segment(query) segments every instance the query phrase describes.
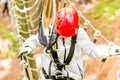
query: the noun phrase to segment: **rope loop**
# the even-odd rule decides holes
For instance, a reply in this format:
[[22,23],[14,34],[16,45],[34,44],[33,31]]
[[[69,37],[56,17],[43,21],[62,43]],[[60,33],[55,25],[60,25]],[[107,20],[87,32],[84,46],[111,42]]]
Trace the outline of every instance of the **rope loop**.
[[93,36],[94,34],[94,39],[97,39],[99,35],[100,36],[101,35],[101,31],[97,30],[96,29],[94,33]]
[[101,35],[101,31],[99,30],[95,30],[94,35],[96,37],[100,36]]
[[89,20],[85,20],[84,24],[82,25],[88,26],[91,22]]

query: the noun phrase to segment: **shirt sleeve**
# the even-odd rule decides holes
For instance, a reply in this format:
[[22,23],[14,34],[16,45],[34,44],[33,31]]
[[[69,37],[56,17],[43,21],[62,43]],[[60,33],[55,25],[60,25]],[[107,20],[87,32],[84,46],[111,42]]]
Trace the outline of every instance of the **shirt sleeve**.
[[100,45],[96,46],[89,38],[87,34],[83,28],[80,28],[78,31],[77,40],[77,44],[81,47],[79,48],[83,49],[83,51],[89,55],[90,57],[99,58],[97,57],[104,58],[105,58],[109,56],[109,46],[105,45]]
[[30,46],[34,51],[36,48],[37,47],[43,47],[40,43],[38,39],[38,34],[34,35],[33,35],[28,38],[23,44],[21,48],[23,48],[27,46]]

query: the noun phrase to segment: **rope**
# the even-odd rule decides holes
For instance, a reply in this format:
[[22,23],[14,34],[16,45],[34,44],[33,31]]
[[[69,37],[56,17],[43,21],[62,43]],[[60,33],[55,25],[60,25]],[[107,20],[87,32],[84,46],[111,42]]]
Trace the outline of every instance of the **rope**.
[[69,0],[67,0],[74,9],[77,10],[78,14],[82,17],[85,22],[85,25],[89,25],[95,32],[97,31],[98,32],[99,31],[100,35],[98,36],[101,36],[108,44],[110,42],[107,38],[102,35],[101,32],[94,27],[95,26],[91,24],[93,23],[89,22],[91,21],[85,18],[85,17],[80,10],[75,7],[75,3],[74,3]]
[[[22,1],[24,0],[20,1],[22,0],[10,0],[8,1],[10,5],[10,12],[12,16],[11,15],[12,22],[16,29],[17,34],[18,34],[17,38],[19,41],[20,45],[24,44],[23,43],[27,38],[27,37],[23,35],[28,35],[28,37],[32,35],[32,33],[38,30],[38,26],[36,24],[39,20],[40,16],[39,12],[40,14],[40,7],[37,6],[40,6],[40,1],[42,0],[34,0],[36,1],[30,0],[25,1],[27,0]],[[26,58],[26,62],[25,60],[23,61],[22,59],[21,63],[23,67],[25,75],[29,80],[34,80],[32,79],[36,76],[37,79],[37,75],[32,75],[37,73],[39,74],[38,69],[35,67],[29,66],[32,64],[28,63],[32,60],[33,62],[35,61],[35,57],[31,57],[25,56]],[[31,14],[33,15],[30,15],[30,11],[33,12],[35,12]],[[24,30],[24,27],[28,29]],[[31,16],[31,20],[30,22],[30,18]],[[27,4],[29,5],[26,5]],[[35,17],[36,16],[38,17]],[[35,73],[34,72],[35,70]]]
[[[27,13],[27,11],[33,10],[35,7],[36,7],[36,9],[35,10],[31,15],[32,18],[35,14],[36,16],[36,12],[40,10],[39,9],[38,7],[35,6],[38,6],[40,5],[40,1],[39,0],[35,0],[34,4],[32,6],[28,7],[24,6],[24,5],[27,3],[30,3],[34,0],[22,1],[23,3],[19,3],[21,2],[21,0],[16,0],[18,1],[14,0],[16,1],[11,1],[15,4],[19,4],[17,5],[23,6],[25,7],[22,8],[24,9],[21,9],[16,5],[12,8],[11,6],[11,10],[15,12],[13,12],[14,14],[15,15],[11,17],[15,19],[14,20],[13,23],[15,23],[14,25],[17,27],[18,37],[16,38],[21,39],[20,42],[21,45],[23,43],[22,40],[26,40],[28,38],[24,38],[20,33],[26,34],[30,34],[30,36],[32,32],[37,31],[38,27],[36,27],[32,29],[30,29],[30,23],[34,23],[38,21],[40,16],[40,14],[38,14],[37,18],[36,18],[31,21],[29,21],[29,17]],[[75,7],[75,3],[70,1],[71,0],[64,0],[64,7],[66,6],[66,2],[68,2],[72,8],[73,7],[76,11],[77,10],[78,13],[84,21],[84,24],[83,25],[85,29],[86,30],[89,25],[94,31],[94,35],[93,33],[94,37],[94,41],[93,41],[95,44],[98,38],[98,36],[102,37],[108,44],[110,46],[114,44],[114,43],[111,42],[105,37],[104,36],[101,32],[102,31],[97,30],[94,25],[89,21],[91,20],[89,20],[84,16],[80,10]],[[57,14],[56,5],[56,0],[53,0],[53,12],[54,10],[53,15],[54,13],[53,18],[52,31],[54,27],[53,27],[55,22],[56,12]],[[96,80],[97,80],[97,79],[99,76],[101,72],[102,67],[103,69],[104,63],[106,60],[106,58],[103,58],[102,61],[103,62],[100,68],[96,77]],[[23,31],[21,28],[20,30],[21,26],[19,25],[28,25],[28,31]],[[22,16],[18,14],[16,14],[17,11],[21,13],[25,13],[26,14],[25,17]],[[22,19],[27,19],[27,24],[25,21],[25,23],[19,20]],[[33,60],[36,58],[27,57],[27,59]],[[30,63],[25,64],[24,60],[23,63],[25,68],[27,64],[28,64]],[[36,69],[30,68],[32,70],[36,71]],[[60,3],[60,4],[58,8],[60,8],[61,2]],[[44,21],[43,17],[42,20]],[[58,0],[60,1],[62,0]],[[51,4],[50,6],[52,6]],[[17,20],[16,18],[17,16]],[[52,34],[51,32],[50,34]],[[51,10],[52,12],[52,9]],[[85,67],[86,69],[86,66]]]
[[[74,3],[69,0],[66,0],[70,3],[70,7],[71,6],[76,10],[77,10],[78,13],[85,22],[84,23],[84,28],[86,29],[88,25],[93,29],[95,33],[94,34],[94,39],[96,43],[96,41],[98,36],[102,37],[107,43],[109,47],[110,46],[114,44],[115,43],[113,43],[107,39],[103,34],[102,36],[102,33],[93,26],[95,25],[92,25],[92,24],[89,20],[85,18],[81,11],[79,10],[75,7],[75,3]],[[102,61],[102,63],[99,69],[95,80],[97,80],[100,74],[105,62],[107,59],[108,58],[103,58]],[[87,62],[84,69],[85,69],[87,64],[89,63]],[[89,61],[89,60],[88,59],[88,61]]]

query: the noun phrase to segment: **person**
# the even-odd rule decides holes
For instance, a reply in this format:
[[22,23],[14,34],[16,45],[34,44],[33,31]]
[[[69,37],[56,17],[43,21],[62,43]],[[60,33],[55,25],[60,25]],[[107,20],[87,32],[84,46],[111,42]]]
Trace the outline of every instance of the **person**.
[[2,0],[1,4],[2,2],[4,5],[4,7],[2,11],[1,16],[4,16],[5,14],[5,12],[6,10],[8,17],[9,15],[8,3],[7,0]]
[[40,74],[43,75],[41,80],[79,80],[83,79],[84,69],[83,70],[82,54],[82,50],[87,54],[92,57],[95,58],[105,58],[111,56],[119,55],[120,53],[119,51],[120,47],[116,45],[110,46],[104,45],[98,46],[93,43],[89,38],[89,37],[86,32],[78,23],[79,20],[77,11],[73,8],[69,7],[66,7],[61,9],[57,12],[55,24],[54,26],[50,26],[44,30],[41,30],[44,28],[41,22],[40,23],[39,30],[37,34],[35,35],[33,35],[26,40],[21,47],[20,52],[18,56],[19,58],[26,52],[27,55],[32,54],[38,46],[43,48],[43,52],[41,55],[41,59],[42,71],[44,71]]

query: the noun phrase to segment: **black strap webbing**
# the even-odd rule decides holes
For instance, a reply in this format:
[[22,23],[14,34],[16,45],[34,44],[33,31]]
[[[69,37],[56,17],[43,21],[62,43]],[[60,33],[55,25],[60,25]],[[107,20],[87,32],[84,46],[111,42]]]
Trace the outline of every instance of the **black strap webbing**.
[[65,63],[67,66],[70,62],[73,56],[75,47],[76,39],[76,35],[72,37],[70,50],[67,58],[65,61]]

